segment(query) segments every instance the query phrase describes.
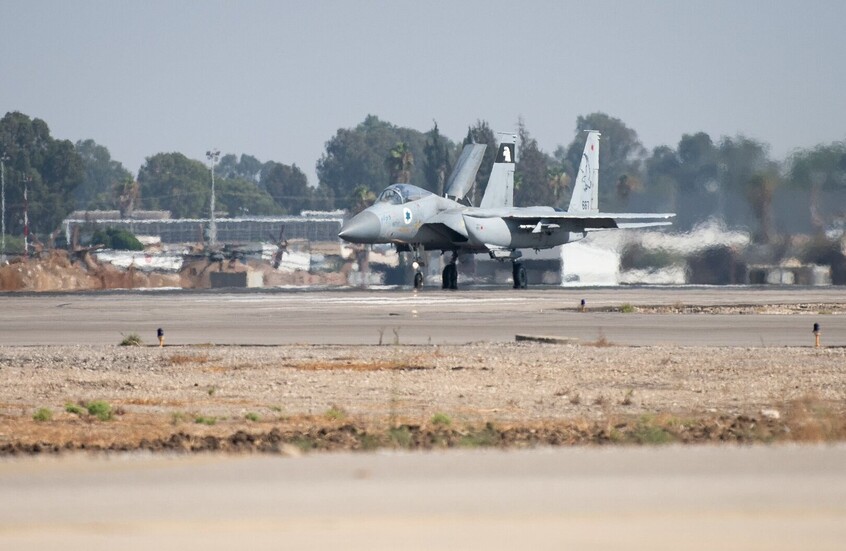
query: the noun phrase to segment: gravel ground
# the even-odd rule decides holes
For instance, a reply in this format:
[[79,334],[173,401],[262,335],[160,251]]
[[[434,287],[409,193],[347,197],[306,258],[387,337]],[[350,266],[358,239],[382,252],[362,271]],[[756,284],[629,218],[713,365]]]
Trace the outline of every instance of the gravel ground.
[[[167,436],[177,430],[191,434],[220,434],[240,430],[264,430],[290,423],[317,425],[345,420],[365,425],[428,422],[441,413],[455,423],[502,423],[535,427],[544,423],[598,422],[619,417],[668,416],[691,419],[721,416],[778,419],[797,401],[812,401],[842,423],[846,409],[846,348],[726,348],[640,347],[511,343],[439,346],[129,347],[108,346],[0,347],[0,445],[24,442],[108,442]],[[105,400],[117,414],[111,422],[100,422],[89,416],[66,412],[66,404],[83,404]],[[32,417],[39,408],[49,408],[52,419],[36,423]]]

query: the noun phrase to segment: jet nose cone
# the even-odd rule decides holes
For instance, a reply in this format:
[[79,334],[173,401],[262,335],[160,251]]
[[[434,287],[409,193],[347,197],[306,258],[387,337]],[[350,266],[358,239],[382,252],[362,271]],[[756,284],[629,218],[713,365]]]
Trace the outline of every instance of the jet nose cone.
[[378,239],[381,229],[380,219],[373,212],[363,211],[346,222],[339,233],[339,237],[349,242],[358,243],[373,243]]

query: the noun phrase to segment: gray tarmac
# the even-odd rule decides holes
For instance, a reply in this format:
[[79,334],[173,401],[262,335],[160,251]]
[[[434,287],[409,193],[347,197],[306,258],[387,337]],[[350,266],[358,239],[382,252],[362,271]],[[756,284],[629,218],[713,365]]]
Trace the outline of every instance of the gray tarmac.
[[331,454],[301,457],[75,457],[68,459],[0,461],[0,549],[67,549],[106,550],[191,549],[498,550],[545,550],[574,549],[609,550],[841,550],[846,539],[846,446],[816,447],[708,447],[543,449],[526,451],[458,451],[442,453]]
[[705,346],[805,346],[813,342],[811,331],[814,322],[822,324],[824,346],[846,346],[846,316],[820,314],[814,308],[802,315],[677,314],[578,312],[576,307],[583,298],[590,309],[634,305],[743,305],[841,303],[846,297],[841,288],[749,287],[675,287],[562,289],[551,287],[517,291],[502,288],[450,291],[432,289],[416,292],[407,289],[234,292],[199,292],[151,291],[62,294],[6,294],[0,297],[0,345],[117,344],[125,334],[138,333],[146,343],[156,343],[156,328],[164,328],[167,344],[377,344],[381,338],[385,343],[426,344],[511,341],[519,334],[573,337],[589,343],[604,338],[615,344]]

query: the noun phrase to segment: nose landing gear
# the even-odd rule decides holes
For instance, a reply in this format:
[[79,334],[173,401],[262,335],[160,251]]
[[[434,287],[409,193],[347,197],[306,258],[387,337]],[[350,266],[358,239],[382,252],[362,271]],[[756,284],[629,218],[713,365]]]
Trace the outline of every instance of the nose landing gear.
[[422,246],[418,245],[413,248],[414,256],[412,266],[415,271],[413,278],[413,286],[415,290],[422,289],[424,281],[424,276],[420,269],[423,266],[425,266],[424,257],[424,250]]

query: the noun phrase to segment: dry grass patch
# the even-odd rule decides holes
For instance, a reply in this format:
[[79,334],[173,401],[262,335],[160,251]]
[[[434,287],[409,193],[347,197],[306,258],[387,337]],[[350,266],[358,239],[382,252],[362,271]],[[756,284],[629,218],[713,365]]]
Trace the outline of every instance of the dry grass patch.
[[190,364],[205,364],[213,360],[207,354],[175,354],[168,357],[166,360],[170,365],[174,366]]
[[584,346],[588,346],[600,348],[615,346],[613,345],[615,344],[608,340],[602,330],[600,330],[598,336],[597,340],[590,342],[584,343]]
[[261,368],[260,366],[249,363],[239,363],[225,366],[217,364],[216,365],[204,366],[200,368],[200,371],[206,373],[223,373],[240,370],[255,369]]
[[846,416],[839,413],[828,403],[811,394],[800,399],[789,402],[786,406],[786,423],[792,434],[792,440],[806,442],[826,442],[846,439]]
[[148,406],[175,407],[183,407],[186,403],[181,400],[170,400],[158,398],[139,397],[135,398],[131,398],[115,400],[116,403],[123,405]]
[[589,346],[596,347],[600,348],[614,346],[605,336],[600,336],[596,341],[585,343],[585,346]]
[[412,362],[401,360],[384,360],[364,362],[352,360],[340,361],[331,361],[307,361],[295,363],[291,365],[292,368],[305,371],[324,371],[339,370],[362,371],[408,371],[434,369],[434,367],[422,365],[422,362]]

